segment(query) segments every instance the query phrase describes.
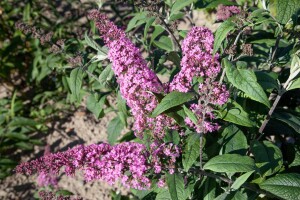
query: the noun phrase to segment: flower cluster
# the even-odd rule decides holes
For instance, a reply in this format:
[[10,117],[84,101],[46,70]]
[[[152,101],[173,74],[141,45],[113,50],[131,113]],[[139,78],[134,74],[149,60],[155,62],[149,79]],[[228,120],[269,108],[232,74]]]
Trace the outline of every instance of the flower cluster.
[[187,125],[202,133],[213,132],[219,128],[218,124],[209,122],[215,118],[214,114],[212,113],[213,109],[210,105],[223,105],[229,99],[229,93],[226,89],[225,85],[220,85],[215,81],[221,69],[217,54],[213,56],[213,48],[214,38],[212,33],[209,29],[202,27],[194,27],[188,34],[182,44],[183,57],[181,62],[182,68],[180,72],[176,75],[170,85],[170,90],[177,90],[181,92],[189,92],[192,88],[192,82],[194,77],[203,77],[203,82],[199,84],[199,104],[193,104],[190,108],[196,115],[198,119],[198,124],[194,124],[191,119],[187,118],[185,120]]
[[[50,173],[42,171],[43,172],[40,172],[37,178],[37,182],[38,186],[42,187],[51,186],[57,187],[58,183],[57,178],[50,170]],[[50,153],[50,146],[48,145],[46,145],[44,152],[44,156],[51,154]]]
[[[125,186],[137,189],[149,188],[151,184],[151,180],[146,176],[155,164],[156,169],[155,174],[161,173],[162,169],[169,168],[170,172],[174,171],[176,158],[179,157],[179,150],[177,146],[171,144],[159,146],[159,148],[152,147],[153,152],[147,151],[145,145],[137,143],[126,142],[113,146],[105,143],[99,144],[93,144],[86,147],[82,145],[66,151],[53,154],[54,153],[48,154],[41,158],[18,165],[15,169],[17,173],[24,173],[30,175],[37,172],[47,174],[51,172],[57,175],[62,167],[67,175],[74,175],[76,170],[83,170],[86,181],[96,180],[100,179],[105,181],[112,185],[119,181]],[[150,155],[151,155],[153,162],[149,160]]]
[[236,6],[225,6],[221,4],[221,5],[218,6],[217,11],[217,20],[220,21],[224,21],[226,20],[232,16],[236,14],[238,14],[242,11]]
[[126,99],[127,105],[131,108],[131,112],[135,119],[134,126],[137,136],[142,137],[142,133],[146,130],[152,130],[155,136],[162,139],[164,135],[164,127],[172,127],[173,120],[165,115],[158,116],[157,118],[151,118],[147,116],[154,110],[158,103],[153,93],[159,93],[163,92],[163,86],[154,72],[148,68],[146,63],[138,49],[126,36],[123,30],[117,28],[117,26],[107,19],[105,15],[101,14],[96,9],[90,12],[88,17],[96,22],[96,26],[99,30],[101,36],[106,44],[109,48],[108,56],[112,63],[112,67],[120,85],[120,90],[123,98]]
[[182,67],[180,72],[175,76],[173,80],[170,84],[170,91],[177,90],[181,92],[188,92],[191,88],[193,77],[205,77],[203,76],[209,77],[216,76],[220,71],[220,65],[218,61],[218,55],[212,56],[213,50],[213,46],[214,38],[212,32],[208,28],[202,27],[194,27],[188,34],[186,38],[182,41],[182,47],[183,57],[181,61],[181,65]]

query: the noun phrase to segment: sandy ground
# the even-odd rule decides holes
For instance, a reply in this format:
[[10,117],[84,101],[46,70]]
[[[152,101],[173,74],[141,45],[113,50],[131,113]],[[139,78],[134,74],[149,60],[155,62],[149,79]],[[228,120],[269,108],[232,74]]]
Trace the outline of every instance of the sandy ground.
[[[87,144],[97,143],[101,141],[106,141],[107,139],[106,127],[108,123],[114,116],[114,114],[110,114],[99,120],[97,120],[83,108],[77,111],[65,121],[55,122],[52,129],[49,132],[46,137],[46,141],[51,147],[51,151],[54,152],[65,150],[78,144]],[[62,189],[66,189],[88,200],[106,200],[111,199],[110,193],[112,189],[117,189],[124,193],[126,190],[110,186],[104,182],[98,181],[87,183],[85,182],[80,174],[76,174],[76,178],[68,177],[62,174],[59,178],[59,187]],[[38,189],[35,183],[37,177],[33,176],[28,177],[23,175],[15,174],[1,181],[0,182],[0,199],[7,200],[15,200],[19,199],[26,200],[34,199],[33,195]],[[210,22],[214,21],[214,17],[199,11],[194,11],[193,14],[194,21],[197,26],[206,26],[215,32],[219,24],[213,24]],[[35,152],[28,157],[23,157],[22,160],[25,161],[38,157],[43,154],[44,147],[35,147]],[[179,23],[179,30],[186,30],[190,29],[188,21]]]

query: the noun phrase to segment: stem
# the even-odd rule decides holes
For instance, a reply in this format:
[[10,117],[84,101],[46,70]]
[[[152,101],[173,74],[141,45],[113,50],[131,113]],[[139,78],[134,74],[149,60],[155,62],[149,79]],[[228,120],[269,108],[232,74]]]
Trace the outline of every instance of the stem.
[[266,118],[259,129],[259,133],[261,134],[257,140],[258,140],[263,136],[263,132],[267,124],[270,120],[271,116],[272,115],[274,111],[282,96],[282,94],[278,94],[278,95],[271,108],[268,113],[267,117]]
[[203,158],[202,160],[203,150],[203,133],[200,133],[200,168],[202,171],[203,167],[203,160],[202,162]]
[[175,36],[170,29],[168,25],[161,16],[160,18],[159,16],[159,18],[163,24],[166,30],[169,34],[171,37],[172,43],[175,49],[175,51],[181,50],[180,49],[180,44],[178,40],[177,40]]
[[[234,45],[232,46],[237,45],[239,39],[241,35],[244,31],[245,30],[241,30],[238,34],[233,44]],[[225,76],[226,70],[223,68],[222,74],[219,81],[219,85],[222,84],[223,80]],[[229,55],[228,59],[231,61],[232,61],[233,57],[232,55]]]

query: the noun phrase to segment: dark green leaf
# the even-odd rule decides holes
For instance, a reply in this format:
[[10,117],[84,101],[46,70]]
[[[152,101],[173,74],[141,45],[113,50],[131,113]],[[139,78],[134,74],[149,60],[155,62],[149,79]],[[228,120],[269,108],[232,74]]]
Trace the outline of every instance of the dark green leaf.
[[78,102],[82,101],[81,100],[81,96],[80,93],[82,85],[83,79],[83,73],[82,69],[78,67],[78,68],[73,69],[71,73],[69,81],[69,85],[73,98]]
[[156,200],[172,200],[171,195],[170,197],[170,192],[166,189],[164,189],[160,191],[157,195],[155,199]]
[[270,103],[265,93],[262,88],[257,82],[256,76],[255,75],[253,71],[248,69],[236,69],[231,63],[228,59],[223,59],[224,63],[225,63],[226,73],[228,79],[233,85],[234,86],[242,91],[249,97],[254,100],[264,104],[265,105],[269,107],[270,107]]
[[260,187],[261,188],[275,195],[284,199],[290,200],[294,200],[299,199],[300,195],[300,174],[291,173],[289,174],[280,174],[265,181],[259,185]]
[[254,141],[251,145],[251,151],[254,155],[255,161],[259,169],[261,174],[265,176],[268,176],[273,174],[280,170],[283,164],[283,161],[282,154],[279,148],[272,143],[268,141],[263,141],[263,143],[256,141]]
[[247,156],[243,156],[236,154],[223,154],[225,155],[220,155],[215,157],[211,159],[204,165],[203,169],[208,170],[210,170],[216,172],[224,172],[228,173],[243,172],[248,172],[254,170],[255,170],[255,164],[253,159]]
[[179,174],[168,174],[166,177],[166,181],[168,186],[170,195],[172,200],[186,200],[186,195],[184,186],[184,182],[183,177]]
[[151,117],[155,117],[167,110],[171,108],[182,104],[192,99],[195,95],[194,93],[183,93],[175,91],[166,95],[162,100],[157,106],[153,112]]
[[60,195],[59,196],[61,195],[64,196],[68,196],[73,195],[73,193],[67,190],[58,190],[56,193],[56,195]]
[[226,154],[230,153],[235,154],[245,155],[248,147],[247,140],[247,139],[244,134],[239,128],[234,125],[229,125],[231,126],[226,127],[222,133],[222,139],[221,144],[222,146],[220,152],[221,150],[222,154]]
[[163,27],[159,25],[155,25],[157,26],[153,26],[155,27],[154,32],[153,32],[151,37],[150,44],[152,44],[155,39],[162,33],[165,31]]
[[300,134],[300,118],[295,115],[292,114],[287,112],[281,112],[277,111],[273,113],[272,117],[286,124],[295,130],[296,133]]
[[111,123],[109,123],[107,128],[108,136],[108,140],[109,144],[114,145],[117,140],[120,135],[122,130],[124,127],[124,125],[119,117],[115,117],[114,119],[109,122]]
[[180,141],[180,137],[178,131],[169,130],[166,134],[164,138],[164,142],[166,143],[170,142],[174,144],[178,145]]
[[190,168],[195,162],[199,156],[200,154],[200,134],[195,133],[191,133],[193,134],[190,134],[187,140],[187,143],[183,152],[183,158],[182,163],[185,171],[188,171]]
[[14,117],[10,123],[9,122],[9,126],[27,126],[34,127],[39,124],[40,123],[38,123],[32,119],[27,118],[23,117]]
[[222,119],[226,121],[243,126],[250,127],[256,126],[254,122],[250,120],[248,115],[243,109],[237,102],[232,101],[232,102],[226,104],[224,110],[223,108],[220,112],[221,116],[218,116]]

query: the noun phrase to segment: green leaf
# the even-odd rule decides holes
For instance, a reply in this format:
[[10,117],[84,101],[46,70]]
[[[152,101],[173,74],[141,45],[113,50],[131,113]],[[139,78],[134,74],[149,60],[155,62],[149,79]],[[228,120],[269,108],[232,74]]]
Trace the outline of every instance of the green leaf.
[[206,6],[204,7],[207,8],[213,9],[219,7],[217,6],[221,4],[226,6],[237,5],[237,3],[227,0],[215,0],[213,1]]
[[189,119],[191,119],[191,120],[194,124],[198,124],[198,120],[195,114],[189,109],[184,105],[183,106],[184,112],[185,112]]
[[225,58],[226,59],[223,59],[225,65],[226,73],[228,79],[233,85],[234,86],[242,91],[250,98],[261,103],[262,103],[267,106],[270,107],[270,103],[267,96],[266,95],[262,88],[258,83],[255,75],[254,72],[248,69],[237,69],[233,66],[229,60]]
[[208,177],[207,177],[205,181],[204,196],[203,200],[215,200],[216,190],[217,189],[216,184],[216,180],[212,178]]
[[58,195],[66,196],[75,195],[73,193],[67,190],[59,190],[56,192],[56,195],[60,196]]
[[287,90],[299,89],[300,87],[300,78],[298,78],[296,79],[291,81],[291,82],[287,88]]
[[32,119],[27,118],[23,117],[14,117],[11,122],[10,122],[8,126],[19,126],[19,127],[23,126],[27,126],[34,127],[40,124],[38,123]]
[[187,143],[183,152],[182,161],[183,166],[185,171],[188,171],[190,168],[195,162],[199,156],[200,154],[200,134],[195,133],[191,133],[187,139]]
[[147,14],[146,12],[143,12],[139,13],[135,14],[135,15],[129,22],[127,26],[126,32],[128,32],[138,26],[144,23],[146,23],[146,19],[148,19]]
[[294,200],[299,199],[300,195],[300,174],[292,173],[288,174],[280,174],[265,181],[259,185],[261,189],[263,189],[275,195],[284,199],[290,200]]
[[120,135],[122,130],[124,127],[124,125],[119,117],[116,117],[112,120],[111,120],[107,127],[108,139],[109,144],[114,145],[117,140]]
[[269,176],[279,171],[283,165],[283,161],[282,154],[279,148],[272,143],[268,141],[263,141],[263,143],[256,141],[254,141],[251,145],[251,151],[254,155],[255,161],[259,169],[261,174],[264,176]]
[[291,75],[296,72],[300,69],[300,59],[297,55],[293,55],[292,58],[291,66],[290,69],[290,73]]
[[149,17],[151,18],[147,19],[147,22],[145,26],[144,33],[144,38],[146,41],[148,30],[149,32],[149,29],[155,20],[157,18],[153,17]]
[[179,174],[168,174],[166,177],[166,181],[168,186],[170,195],[172,200],[186,200],[186,196],[185,192],[184,183],[183,177]]
[[180,137],[178,131],[170,130],[166,133],[166,134],[164,138],[164,142],[166,143],[170,142],[174,144],[178,145],[180,141]]
[[254,170],[252,171],[250,171],[242,175],[235,180],[231,187],[232,189],[236,190],[240,188],[247,180],[254,172]]
[[293,14],[296,14],[299,8],[300,2],[299,0],[270,0],[270,4],[269,5],[271,14],[276,18],[278,22],[282,24],[286,24],[289,21]]
[[215,54],[218,50],[230,31],[231,31],[235,28],[235,24],[233,22],[226,20],[228,21],[223,22],[217,30],[215,34],[214,48],[213,53]]
[[255,74],[257,78],[257,82],[260,84],[263,89],[269,92],[272,92],[273,89],[277,89],[278,90],[279,88],[277,80],[278,75],[276,73],[272,72],[268,73],[260,71],[256,71]]
[[219,116],[219,117],[225,121],[231,122],[242,126],[250,127],[254,127],[255,125],[255,123],[249,119],[248,113],[246,113],[243,109],[237,102],[233,101],[231,102],[226,104],[224,109],[221,110]]
[[248,195],[239,191],[234,191],[229,193],[227,192],[226,192],[220,195],[213,200],[248,200],[250,199],[246,196]]
[[107,56],[107,52],[100,47],[93,39],[89,37],[87,31],[85,34],[85,41],[89,46],[97,51],[99,55],[106,56]]
[[286,124],[295,130],[296,133],[300,134],[300,118],[295,115],[292,114],[284,111],[277,111],[273,113],[272,118],[273,118],[282,122]]
[[222,146],[220,152],[221,150],[222,154],[226,154],[230,153],[235,154],[245,155],[248,147],[247,140],[247,139],[244,134],[239,128],[234,125],[229,125],[231,126],[226,127],[222,133],[222,137],[221,144]]
[[174,13],[179,11],[185,7],[193,3],[195,1],[193,0],[176,0],[171,9],[171,13],[174,14]]
[[83,79],[83,72],[81,68],[76,68],[71,71],[69,82],[70,89],[73,97],[77,102],[79,102],[81,101],[81,97],[80,93],[82,85]]
[[170,197],[170,192],[166,189],[164,189],[160,191],[157,195],[155,199],[156,200],[172,200],[171,195]]
[[91,111],[96,117],[97,118],[99,118],[101,113],[103,110],[103,106],[106,100],[106,95],[102,96],[99,101],[96,98],[92,93],[87,99],[87,109]]
[[173,51],[173,46],[171,38],[170,38],[166,36],[162,36],[159,40],[160,41],[154,41],[155,46],[156,46],[164,50],[169,51],[167,52]]
[[173,91],[165,96],[157,106],[154,110],[151,116],[154,117],[155,117],[171,108],[182,104],[192,99],[195,95],[194,93],[183,93],[175,91]]
[[155,28],[154,31],[151,36],[150,44],[152,44],[155,39],[162,33],[165,31],[163,27],[160,25],[155,25],[154,28]]
[[248,172],[254,170],[255,170],[255,164],[253,159],[247,156],[243,156],[236,154],[223,154],[225,155],[220,155],[215,157],[211,159],[204,165],[203,169],[206,170],[210,170],[216,172],[224,172],[228,173],[243,172]]
[[7,158],[0,158],[0,166],[9,166],[13,167],[17,165],[19,163],[15,161]]
[[15,145],[21,149],[26,150],[32,150],[33,149],[33,145],[27,142],[19,142],[15,144]]
[[104,70],[101,73],[99,77],[99,81],[101,85],[105,87],[109,87],[109,84],[108,84],[112,79],[114,75],[114,71],[112,70],[111,65],[107,65],[109,66],[106,66]]

